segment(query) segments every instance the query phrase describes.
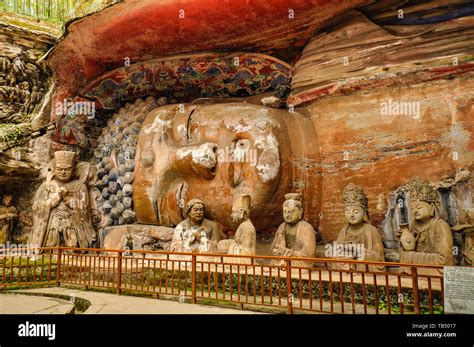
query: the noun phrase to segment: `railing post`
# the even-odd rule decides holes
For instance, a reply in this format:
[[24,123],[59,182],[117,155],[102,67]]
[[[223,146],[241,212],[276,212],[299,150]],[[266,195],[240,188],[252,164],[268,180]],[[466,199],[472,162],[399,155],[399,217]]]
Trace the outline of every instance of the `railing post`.
[[420,314],[419,292],[418,289],[418,283],[417,268],[415,267],[411,267],[412,279],[412,284],[414,300],[414,308],[415,314]]
[[58,250],[56,268],[56,287],[59,287],[60,285],[61,264],[61,248],[59,247],[56,249]]
[[291,281],[291,262],[290,260],[286,260],[286,264],[287,282],[287,300],[288,310],[288,314],[293,314],[293,295],[291,291],[292,290]]
[[194,305],[195,304],[197,303],[196,292],[196,286],[197,288],[196,281],[196,265],[197,267],[196,260],[196,256],[194,253],[192,256],[192,296],[191,301]]
[[121,295],[121,289],[122,281],[121,276],[122,278],[122,253],[120,250],[118,253],[118,268],[117,289],[117,294],[120,295]]

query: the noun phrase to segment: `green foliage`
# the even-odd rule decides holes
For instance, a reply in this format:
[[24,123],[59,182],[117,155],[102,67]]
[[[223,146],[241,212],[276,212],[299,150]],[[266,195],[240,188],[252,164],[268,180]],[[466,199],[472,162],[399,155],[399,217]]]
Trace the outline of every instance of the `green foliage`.
[[4,11],[33,17],[42,20],[62,24],[67,20],[70,12],[74,7],[75,0],[4,0]]
[[116,0],[4,0],[0,2],[0,11],[2,11],[32,17],[43,21],[61,25],[76,17],[81,17],[90,13],[98,11],[111,4],[120,2]]
[[22,141],[25,135],[31,132],[30,125],[26,124],[0,124],[0,139],[10,147],[18,146]]
[[43,262],[41,261],[41,257],[37,256],[36,262],[30,258],[28,260],[26,256],[21,257],[21,261],[19,257],[8,257],[0,259],[0,283],[4,283],[8,284],[8,289],[13,289],[12,286],[16,286],[20,283],[33,282],[33,281],[37,284],[43,282],[55,280],[56,270],[56,260],[46,255]]

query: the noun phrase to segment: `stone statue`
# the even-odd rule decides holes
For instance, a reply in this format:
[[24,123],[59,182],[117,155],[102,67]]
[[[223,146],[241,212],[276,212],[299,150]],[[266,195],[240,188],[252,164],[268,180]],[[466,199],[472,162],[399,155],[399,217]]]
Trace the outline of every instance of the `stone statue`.
[[[311,197],[320,192],[320,177],[314,164],[319,160],[316,151],[318,147],[313,125],[309,120],[286,111],[251,104],[235,103],[203,105],[185,104],[183,113],[176,104],[157,107],[147,113],[138,137],[133,186],[134,209],[138,223],[167,226],[178,224],[185,213],[184,204],[180,203],[196,196],[213,197],[206,201],[206,216],[229,229],[236,227],[232,217],[233,197],[238,194],[248,194],[252,196],[253,213],[260,218],[252,221],[257,230],[267,230],[278,227],[281,210],[281,203],[290,182],[306,182],[301,191]],[[315,224],[319,219],[319,206],[311,201],[303,201],[307,220]],[[296,165],[301,161],[306,163],[304,167]]]
[[169,251],[180,252],[215,253],[220,236],[216,223],[208,219],[204,218],[205,208],[205,203],[198,199],[191,199],[186,206],[186,219],[177,225],[174,233],[172,242]]
[[[240,224],[236,232],[234,239],[221,240],[218,244],[218,252],[223,253],[241,255],[255,255],[256,251],[256,230],[250,219],[250,214],[251,196],[244,194],[238,194],[234,200],[232,211],[232,217],[235,222],[239,222]],[[232,262],[247,264],[251,263],[251,258],[233,258]],[[230,258],[226,258],[227,262]]]
[[16,208],[12,204],[12,195],[5,195],[3,198],[3,205],[0,205],[0,244],[5,244],[9,240],[13,226],[15,221],[18,217],[18,212]]
[[[315,231],[310,224],[302,220],[303,211],[301,194],[295,193],[285,194],[285,201],[283,205],[283,216],[285,221],[278,228],[271,246],[273,256],[294,257],[315,257],[316,253],[316,236]],[[291,263],[294,266],[304,266],[311,267],[313,262],[295,261]]]
[[[336,247],[333,247],[333,257],[338,258],[355,260],[376,261],[384,261],[384,248],[380,234],[376,228],[370,224],[368,213],[368,199],[362,188],[356,185],[351,183],[343,190],[343,197],[345,209],[345,216],[348,224],[342,228],[336,240]],[[365,264],[350,264],[334,263],[334,267],[341,269],[352,269],[362,271],[366,271],[367,267]],[[374,266],[368,266],[369,271],[380,271],[384,270],[384,266]]]
[[96,233],[92,225],[91,217],[89,192],[86,183],[91,171],[90,164],[82,162],[75,164],[75,152],[63,151],[58,151],[54,153],[53,168],[48,174],[46,180],[39,188],[35,196],[33,206],[33,244],[42,247],[63,246],[89,248],[96,238]]
[[[413,177],[409,183],[409,187],[410,207],[415,219],[409,230],[404,230],[400,237],[400,261],[405,263],[424,264],[447,265],[454,265],[453,250],[453,238],[451,229],[447,222],[441,219],[438,212],[439,194],[429,184],[419,177]],[[440,274],[440,272],[427,269],[418,269],[418,274]],[[409,267],[404,270],[410,272]]]

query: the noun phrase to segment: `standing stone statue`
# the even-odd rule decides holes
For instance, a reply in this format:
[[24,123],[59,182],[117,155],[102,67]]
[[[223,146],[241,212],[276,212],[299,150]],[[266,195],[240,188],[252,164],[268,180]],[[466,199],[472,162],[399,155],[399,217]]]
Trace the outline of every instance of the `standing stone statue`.
[[[250,195],[238,194],[234,200],[232,211],[232,217],[235,222],[241,222],[236,232],[234,239],[223,240],[218,243],[218,252],[223,253],[239,255],[255,255],[256,251],[256,230],[250,219],[250,211],[251,199]],[[251,258],[233,258],[232,262],[236,263],[247,264],[251,263]]]
[[[410,207],[415,219],[409,230],[404,230],[401,235],[400,240],[400,261],[405,263],[424,264],[447,265],[454,265],[453,248],[453,239],[451,229],[447,222],[440,218],[438,210],[439,196],[436,190],[429,184],[419,177],[414,177],[409,183],[409,189]],[[418,274],[441,274],[438,271],[418,269]],[[409,273],[409,267],[404,270]]]
[[13,226],[15,221],[18,217],[18,212],[16,208],[12,204],[12,195],[5,195],[3,198],[3,205],[0,205],[0,244],[5,244],[9,240]]
[[[276,233],[271,246],[272,254],[276,256],[293,257],[315,257],[316,253],[316,238],[315,231],[310,224],[302,220],[303,211],[301,194],[297,193],[285,194],[285,201],[283,205],[283,215],[285,222],[280,225]],[[312,267],[312,262],[297,261],[293,261],[291,265]]]
[[35,196],[33,206],[33,244],[42,247],[63,246],[89,248],[96,238],[96,233],[92,225],[91,218],[89,191],[86,184],[91,168],[89,163],[81,162],[76,165],[75,152],[63,151],[56,151],[53,160],[53,169],[48,174],[45,182],[41,184]]
[[186,206],[187,218],[177,225],[175,230],[170,248],[171,251],[180,252],[216,253],[217,243],[219,240],[219,233],[216,222],[204,218],[205,208],[204,202],[198,199],[191,199]]
[[[375,261],[381,262],[384,261],[384,248],[380,234],[376,228],[370,224],[368,214],[368,199],[362,188],[356,185],[351,183],[343,190],[343,197],[345,209],[345,216],[348,224],[342,228],[337,238],[333,252],[333,256],[336,258],[356,260]],[[341,269],[352,269],[362,271],[366,271],[367,267],[365,264],[351,264],[334,263],[334,267]],[[384,270],[384,266],[375,266],[369,266],[369,271],[380,271]]]

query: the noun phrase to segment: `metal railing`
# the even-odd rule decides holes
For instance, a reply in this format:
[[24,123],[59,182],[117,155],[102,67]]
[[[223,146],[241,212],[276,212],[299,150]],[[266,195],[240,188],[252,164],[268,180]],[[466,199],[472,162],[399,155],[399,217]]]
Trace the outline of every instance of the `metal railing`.
[[[258,306],[294,312],[349,313],[356,314],[402,314],[443,313],[443,287],[442,266],[332,259],[328,258],[305,258],[186,253],[158,251],[135,251],[54,247],[42,249],[42,253],[35,255],[0,255],[0,288],[13,289],[20,287],[74,285],[94,289],[104,288],[119,294],[123,292],[152,294],[157,297],[177,296],[181,302],[186,301],[193,303],[230,303],[249,308]],[[408,273],[395,271],[398,267],[407,269]],[[384,267],[382,271],[372,271],[375,266]],[[366,267],[369,271],[360,271],[361,266]]]

